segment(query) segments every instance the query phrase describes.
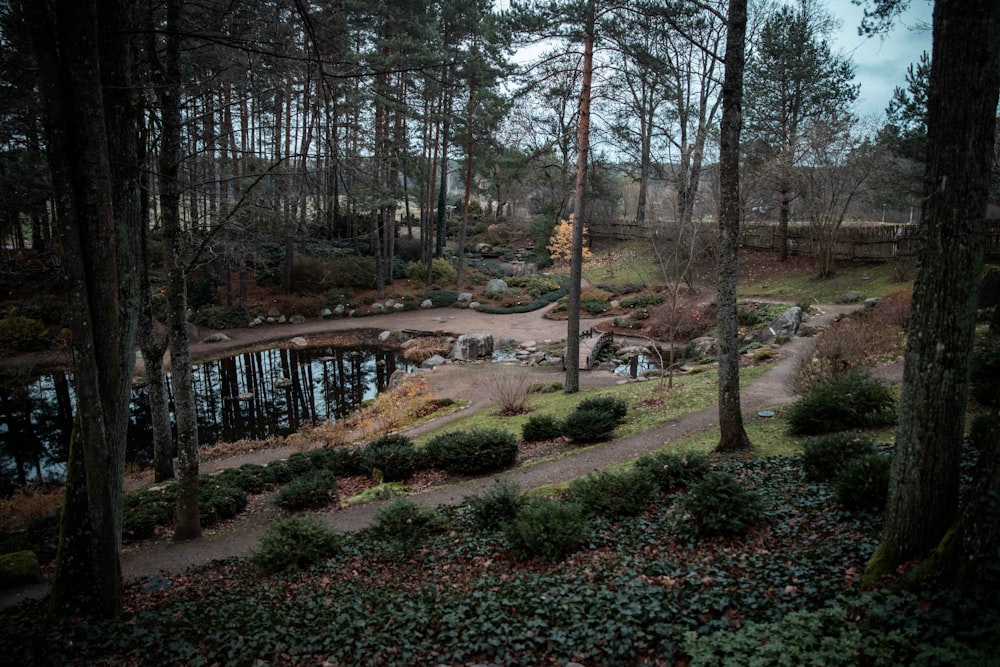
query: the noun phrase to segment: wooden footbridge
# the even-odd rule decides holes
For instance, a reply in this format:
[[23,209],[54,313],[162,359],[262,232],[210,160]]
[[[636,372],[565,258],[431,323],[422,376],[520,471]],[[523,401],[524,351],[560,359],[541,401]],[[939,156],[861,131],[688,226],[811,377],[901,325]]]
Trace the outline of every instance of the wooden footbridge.
[[578,368],[582,370],[590,370],[597,361],[599,354],[605,347],[613,342],[613,334],[610,332],[597,332],[593,327],[583,332],[579,335],[579,347]]

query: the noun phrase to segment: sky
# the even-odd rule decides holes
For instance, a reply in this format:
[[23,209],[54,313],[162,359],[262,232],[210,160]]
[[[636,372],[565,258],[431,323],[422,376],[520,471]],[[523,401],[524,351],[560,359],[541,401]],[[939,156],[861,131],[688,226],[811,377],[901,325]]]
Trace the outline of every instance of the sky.
[[[922,51],[931,52],[931,35],[930,28],[932,4],[926,0],[911,0],[909,9],[898,19],[892,31],[884,37],[866,37],[858,35],[858,27],[863,16],[863,8],[857,6],[848,0],[827,0],[826,5],[829,12],[843,21],[841,28],[831,38],[831,49],[851,59],[855,65],[855,81],[860,84],[857,112],[860,117],[872,115],[881,120],[895,87],[905,88],[905,75],[910,64],[917,62]],[[921,30],[913,29],[921,25],[925,28]]]

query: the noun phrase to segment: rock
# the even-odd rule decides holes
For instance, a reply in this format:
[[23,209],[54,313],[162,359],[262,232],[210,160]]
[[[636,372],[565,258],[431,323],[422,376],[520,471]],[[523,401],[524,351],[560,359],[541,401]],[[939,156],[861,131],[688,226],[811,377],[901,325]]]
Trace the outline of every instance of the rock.
[[0,556],[0,588],[7,588],[21,584],[37,582],[42,580],[40,568],[36,554],[29,550],[23,550]]
[[716,341],[714,337],[706,336],[693,339],[689,343],[697,353],[699,356],[704,357],[711,356],[715,350]]
[[344,314],[345,312],[345,306],[342,304],[338,304],[334,309],[334,315],[340,316]]
[[460,303],[468,303],[472,301],[472,294],[467,292],[463,292],[458,295],[457,301]]
[[869,309],[873,308],[879,303],[880,299],[873,297],[871,297],[864,300],[864,308]]
[[293,324],[300,324],[305,322],[306,320],[305,316],[298,314],[294,314],[289,318],[289,322]]
[[398,302],[396,302],[393,306],[393,310],[399,311],[403,310],[405,306],[405,304]]
[[208,343],[216,343],[230,341],[233,339],[224,333],[220,332],[216,332],[211,334],[203,339],[203,342]]
[[385,301],[384,305],[386,309],[392,308],[396,305],[396,301],[394,299],[390,298]]
[[862,296],[859,292],[855,291],[849,291],[838,296],[834,301],[838,304],[846,304],[855,303],[861,300]]
[[448,361],[439,355],[433,355],[421,363],[419,367],[426,369],[432,369],[445,364]]
[[269,316],[264,320],[268,323],[272,324],[277,322],[277,318]]
[[474,244],[474,251],[478,253],[489,253],[493,251],[493,249],[491,245],[487,243],[481,243]]
[[500,336],[498,342],[498,347],[501,349],[509,349],[513,348],[516,344],[516,339],[506,336]]
[[420,307],[422,309],[429,309],[433,308],[433,302],[429,299],[425,299],[425,300],[421,302]]
[[494,343],[492,334],[480,333],[478,334],[464,334],[458,337],[455,342],[452,349],[451,358],[460,361],[472,361],[491,357],[493,353]]
[[387,342],[392,336],[392,332],[387,330],[383,330],[385,331],[380,332],[378,336],[378,342],[383,344]]
[[267,316],[275,318],[279,317],[281,314],[281,310],[276,305],[267,312]]
[[291,339],[290,342],[293,345],[297,347],[306,347],[308,344],[305,338],[301,336],[298,336]]
[[259,317],[255,318],[249,322],[248,327],[253,328],[261,325],[265,322]]
[[387,385],[389,389],[393,389],[397,387],[405,380],[409,373],[401,369],[396,369],[390,376]]
[[385,307],[382,303],[378,302],[371,304],[372,311],[380,312],[384,311]]
[[478,309],[480,305],[480,303],[476,301],[473,301],[469,303],[469,309],[474,310]]
[[327,319],[333,316],[333,311],[329,308],[323,308],[318,315],[322,319]]
[[802,309],[798,306],[793,306],[784,312],[769,325],[762,330],[754,337],[754,341],[760,343],[769,342],[782,337],[789,337],[795,334],[801,322],[802,316]]
[[489,280],[484,288],[486,292],[505,292],[508,288],[508,284],[503,280],[499,278],[494,278]]
[[621,305],[620,301],[615,299],[616,300],[611,300],[609,303],[611,309],[618,309]]

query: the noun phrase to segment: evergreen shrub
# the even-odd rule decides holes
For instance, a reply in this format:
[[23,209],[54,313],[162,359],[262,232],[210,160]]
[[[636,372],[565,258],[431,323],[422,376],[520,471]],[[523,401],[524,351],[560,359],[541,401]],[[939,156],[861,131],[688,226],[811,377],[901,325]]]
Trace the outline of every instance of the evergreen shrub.
[[867,435],[847,431],[816,436],[803,440],[802,464],[806,479],[813,481],[832,481],[850,461],[876,453],[876,443]]
[[635,466],[649,474],[656,483],[661,491],[675,491],[681,489],[686,489],[703,479],[710,470],[710,460],[707,454],[699,452],[670,452],[660,451],[643,455],[636,461]]
[[576,502],[589,514],[606,517],[635,516],[642,513],[651,501],[657,490],[657,485],[652,476],[644,469],[632,467],[627,469],[599,471],[574,480],[570,486],[570,497]]
[[607,413],[617,424],[623,421],[627,413],[627,404],[622,400],[613,396],[602,395],[586,398],[580,401],[577,405],[575,409],[581,411],[597,410]]
[[293,516],[286,518],[279,518],[272,522],[262,538],[258,550],[251,556],[251,562],[265,573],[303,570],[325,559],[337,554],[342,547],[344,541],[342,536],[313,516]]
[[522,439],[526,442],[535,442],[555,439],[561,437],[563,431],[562,421],[553,415],[547,414],[533,414],[522,426]]
[[335,500],[337,496],[337,480],[335,475],[327,470],[313,470],[293,480],[283,487],[275,496],[275,504],[288,511],[297,511],[325,507]]
[[511,555],[520,560],[535,558],[551,562],[558,562],[580,548],[589,529],[589,521],[584,510],[579,504],[555,499],[543,499],[526,503],[518,512],[515,518],[504,526],[504,537]]
[[360,452],[361,466],[366,474],[371,475],[376,469],[381,471],[383,482],[398,482],[408,480],[418,469],[419,456],[412,441],[407,436],[400,434],[388,434],[370,441]]
[[486,532],[498,530],[516,517],[518,511],[523,504],[523,497],[517,484],[507,481],[495,480],[494,484],[484,492],[467,498],[466,503],[472,523],[478,529]]
[[791,435],[814,435],[857,428],[878,427],[889,425],[895,422],[895,399],[893,393],[866,369],[852,369],[842,374],[816,382],[787,411],[787,421]]
[[245,509],[247,505],[247,497],[243,490],[212,476],[202,475],[199,479],[198,502],[201,526],[208,527],[220,522],[233,518]]
[[758,494],[743,487],[737,479],[728,473],[714,471],[709,473],[685,495],[682,504],[685,511],[690,517],[690,521],[695,533],[702,537],[737,536],[744,534],[752,527],[759,524],[763,519],[763,504]]
[[511,466],[516,460],[518,451],[517,438],[511,433],[503,429],[491,428],[478,428],[465,431],[455,431],[437,435],[426,444],[424,451],[427,463],[453,474],[476,475],[498,471]]
[[325,447],[310,451],[307,455],[312,459],[313,466],[317,469],[328,470],[338,476],[349,476],[366,474],[362,463],[360,449],[352,447],[337,447],[333,448]]
[[288,466],[287,461],[281,460],[270,461],[265,467],[264,478],[266,483],[272,485],[279,485],[287,483],[295,477],[293,470]]
[[410,554],[418,548],[430,537],[445,531],[446,523],[441,515],[406,498],[399,498],[376,512],[374,523],[370,529],[372,534],[388,546],[405,554]]
[[603,439],[620,424],[614,417],[607,412],[600,409],[582,410],[578,407],[564,418],[562,422],[563,434],[571,440],[579,443],[594,442]]
[[881,512],[885,508],[888,492],[891,463],[891,457],[883,454],[873,453],[848,461],[833,480],[833,486],[839,503],[848,510],[854,512],[864,511]]

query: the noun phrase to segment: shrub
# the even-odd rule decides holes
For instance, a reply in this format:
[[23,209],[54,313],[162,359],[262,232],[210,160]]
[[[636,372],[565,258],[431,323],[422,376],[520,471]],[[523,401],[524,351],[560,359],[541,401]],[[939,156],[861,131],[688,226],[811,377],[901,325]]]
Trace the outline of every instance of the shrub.
[[0,348],[8,350],[23,351],[32,351],[44,348],[47,344],[47,330],[43,323],[38,320],[18,315],[8,315],[0,319]]
[[577,404],[576,409],[581,411],[598,410],[608,413],[615,420],[616,424],[624,420],[627,413],[627,406],[625,402],[618,398],[611,396],[595,396],[584,399]]
[[528,502],[518,512],[515,518],[504,527],[504,536],[512,556],[522,560],[527,560],[536,557],[545,561],[556,562],[560,561],[580,547],[589,528],[589,522],[583,509],[579,504],[551,499]]
[[646,507],[658,489],[656,483],[648,472],[640,468],[633,467],[624,470],[600,471],[575,480],[570,484],[570,492],[572,499],[581,505],[590,514],[608,517],[639,515]]
[[876,453],[875,442],[867,435],[850,432],[840,432],[807,438],[803,443],[802,465],[806,478],[811,481],[832,481],[850,461]]
[[878,427],[892,424],[895,420],[895,399],[892,392],[868,371],[863,369],[853,369],[834,378],[817,382],[806,391],[799,400],[790,407],[787,413],[789,432],[794,435],[812,435],[863,427]]
[[[456,269],[444,258],[433,258],[431,266],[431,283],[436,286],[450,285],[456,281],[457,275]],[[427,268],[423,263],[415,262],[410,262],[406,268],[406,274],[409,279],[415,282],[422,283],[426,282],[427,272]]]
[[301,452],[295,452],[290,455],[285,462],[293,476],[301,476],[315,469],[314,463],[312,458]]
[[401,434],[389,434],[377,438],[368,443],[361,451],[360,457],[362,470],[367,474],[372,475],[376,469],[381,471],[383,482],[396,482],[408,480],[418,468],[418,454],[410,438]]
[[848,461],[834,479],[833,486],[839,503],[850,511],[864,511],[881,512],[885,507],[887,498],[891,463],[890,457],[882,454],[873,453]]
[[194,320],[195,325],[216,329],[231,329],[244,327],[249,323],[249,318],[240,306],[206,306],[201,308],[195,313]]
[[683,500],[683,508],[690,517],[691,524],[697,534],[704,537],[742,535],[751,527],[760,523],[763,517],[763,505],[757,493],[744,488],[733,476],[726,473],[713,471],[706,474],[703,480],[692,487]]
[[434,307],[447,307],[453,305],[458,299],[459,293],[454,291],[438,289],[439,290],[427,290],[420,293],[419,296],[421,300],[429,299]]
[[212,476],[215,480],[242,490],[246,493],[255,494],[261,493],[266,489],[266,484],[263,466],[252,464],[246,464],[237,468],[228,468]]
[[495,480],[493,485],[483,493],[467,497],[466,502],[472,523],[478,529],[484,531],[492,531],[500,529],[510,521],[514,519],[523,503],[523,498],[517,484],[507,481]]
[[335,475],[327,470],[314,470],[288,483],[276,494],[275,503],[281,508],[291,511],[320,508],[326,506],[336,499],[337,491],[337,480]]
[[263,475],[264,479],[267,484],[276,485],[284,484],[292,480],[295,475],[291,468],[288,466],[286,461],[280,460],[270,462],[266,465]]
[[123,537],[133,540],[144,539],[154,535],[156,527],[169,525],[174,521],[176,514],[176,484],[172,482],[151,487],[142,491],[126,496],[125,503],[125,513],[123,527]]
[[399,498],[376,512],[374,524],[370,530],[376,538],[404,553],[412,553],[431,536],[443,532],[446,526],[443,517],[431,509],[424,507],[409,499]]
[[498,405],[500,415],[509,416],[523,414],[528,411],[528,398],[531,376],[526,370],[519,366],[496,365],[491,367],[489,374],[490,394],[491,399]]
[[630,295],[620,300],[620,305],[625,308],[644,308],[655,305],[658,305],[664,302],[665,298],[663,294],[658,292],[641,292],[641,293]]
[[232,518],[236,516],[246,508],[247,500],[245,492],[241,489],[228,484],[224,480],[220,480],[204,475],[199,479],[198,502],[201,526],[207,527]]
[[338,476],[349,476],[363,474],[364,470],[361,462],[360,449],[348,447],[329,448],[324,447],[306,453],[312,460],[313,467],[319,470],[328,470]]
[[526,442],[535,442],[555,439],[561,437],[563,432],[563,426],[562,421],[553,415],[547,414],[536,414],[530,416],[526,422],[522,425],[522,439]]
[[578,408],[562,419],[563,434],[574,442],[593,442],[603,439],[618,425],[618,421],[613,418],[609,413],[601,410],[582,410]]
[[286,518],[278,518],[270,525],[261,540],[258,550],[251,558],[251,562],[266,573],[301,570],[336,554],[343,545],[343,537],[313,516],[293,516]]
[[644,455],[636,461],[635,466],[649,474],[662,491],[672,491],[680,489],[686,489],[703,479],[710,470],[710,460],[706,454],[699,452],[665,452],[661,451]]
[[467,431],[458,431],[441,434],[431,439],[423,449],[429,464],[453,474],[477,475],[496,471],[509,467],[515,462],[518,450],[516,437],[508,431],[501,429],[478,428]]

